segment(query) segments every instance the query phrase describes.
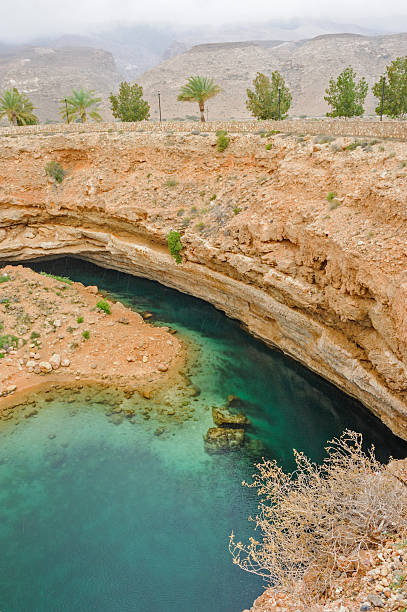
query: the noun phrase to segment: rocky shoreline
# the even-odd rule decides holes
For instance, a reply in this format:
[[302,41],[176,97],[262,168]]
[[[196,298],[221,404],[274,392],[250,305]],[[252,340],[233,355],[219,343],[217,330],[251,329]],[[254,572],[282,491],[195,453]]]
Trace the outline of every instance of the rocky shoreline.
[[185,361],[185,351],[181,342],[165,328],[153,327],[145,322],[139,314],[126,308],[120,303],[100,298],[97,287],[85,287],[80,283],[73,283],[70,279],[39,274],[30,269],[19,266],[6,266],[0,270],[0,418],[11,419],[13,406],[34,393],[68,384],[74,387],[87,383],[119,386],[128,394],[138,393],[145,398],[150,398],[165,385],[169,385],[178,374]]

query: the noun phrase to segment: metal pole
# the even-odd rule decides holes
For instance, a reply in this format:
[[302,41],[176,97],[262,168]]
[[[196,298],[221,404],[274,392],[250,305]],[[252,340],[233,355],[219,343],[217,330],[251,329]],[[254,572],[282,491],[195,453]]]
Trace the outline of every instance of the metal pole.
[[67,104],[67,100],[65,97],[64,102],[65,100],[66,112],[66,122],[69,123],[68,116],[68,109]]
[[208,106],[206,109],[206,116],[207,114],[206,119],[208,122]]
[[159,113],[159,119],[160,123],[162,122],[161,107],[160,92],[158,92],[158,97]]
[[382,88],[381,101],[380,120],[381,122],[383,118],[384,99],[385,83],[385,78],[386,77],[382,76]]
[[278,90],[278,116],[280,122],[281,120],[281,87],[279,87]]

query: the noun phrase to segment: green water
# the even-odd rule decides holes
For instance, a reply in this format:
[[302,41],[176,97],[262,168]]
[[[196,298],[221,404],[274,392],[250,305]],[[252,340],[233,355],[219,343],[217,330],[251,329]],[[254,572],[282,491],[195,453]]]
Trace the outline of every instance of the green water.
[[[16,425],[10,422],[0,432],[0,612],[241,612],[263,590],[261,581],[234,566],[227,551],[228,535],[232,529],[244,539],[250,534],[251,525],[245,519],[257,509],[253,493],[239,484],[251,474],[253,463],[263,455],[276,458],[287,468],[292,467],[292,447],[303,450],[316,460],[322,459],[324,442],[347,427],[363,432],[366,442],[375,444],[379,458],[407,456],[407,444],[397,438],[360,405],[312,373],[247,335],[238,325],[207,304],[154,283],[71,259],[32,264],[35,269],[71,277],[86,284],[97,284],[133,308],[154,313],[158,324],[166,323],[177,329],[181,337],[191,340],[199,348],[188,375],[202,393],[191,400],[195,409],[194,418],[181,425],[168,423],[162,436],[156,436],[154,418],[113,425],[106,415],[103,395],[65,393],[53,401],[44,403],[38,415]],[[213,456],[204,452],[202,437],[212,421],[207,406],[223,403],[229,393],[238,395],[252,423],[248,446],[239,453]]]

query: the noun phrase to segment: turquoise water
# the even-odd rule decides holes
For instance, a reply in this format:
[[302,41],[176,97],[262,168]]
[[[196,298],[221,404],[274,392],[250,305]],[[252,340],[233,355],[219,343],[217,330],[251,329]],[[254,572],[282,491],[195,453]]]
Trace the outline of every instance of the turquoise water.
[[[250,477],[253,463],[263,456],[276,458],[287,468],[292,467],[292,447],[300,448],[316,460],[322,459],[324,442],[347,427],[363,432],[366,443],[375,443],[380,459],[407,456],[407,444],[395,437],[362,406],[298,364],[250,337],[235,323],[205,303],[154,283],[71,259],[32,264],[38,270],[69,276],[86,284],[96,284],[138,311],[149,311],[155,314],[156,324],[169,324],[197,347],[196,356],[187,373],[201,394],[191,399],[191,419],[179,426],[170,420],[159,437],[155,417],[114,425],[106,415],[106,397],[86,390],[78,394],[65,393],[51,401],[44,401],[38,416],[5,425],[0,432],[0,611],[10,612],[241,612],[263,590],[261,581],[234,566],[227,550],[228,536],[232,529],[244,539],[251,533],[247,517],[257,509],[253,491],[241,487],[241,481]],[[222,404],[230,393],[239,396],[252,424],[248,446],[239,453],[213,456],[204,452],[202,437],[212,421],[207,406]]]

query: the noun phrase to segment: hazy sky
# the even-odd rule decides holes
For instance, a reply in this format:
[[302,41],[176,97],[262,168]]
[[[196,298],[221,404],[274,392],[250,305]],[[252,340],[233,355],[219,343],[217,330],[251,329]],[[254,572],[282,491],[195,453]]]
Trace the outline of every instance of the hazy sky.
[[231,23],[252,21],[257,22],[296,17],[315,19],[327,19],[369,27],[375,24],[379,26],[384,18],[387,29],[393,25],[399,31],[407,31],[407,0],[302,0],[203,0],[131,0],[0,0],[1,11],[0,32],[0,41],[23,41],[40,36],[54,36],[63,33],[80,33],[90,29],[97,29],[107,23],[130,23],[157,24],[166,22],[176,25],[194,25]]

